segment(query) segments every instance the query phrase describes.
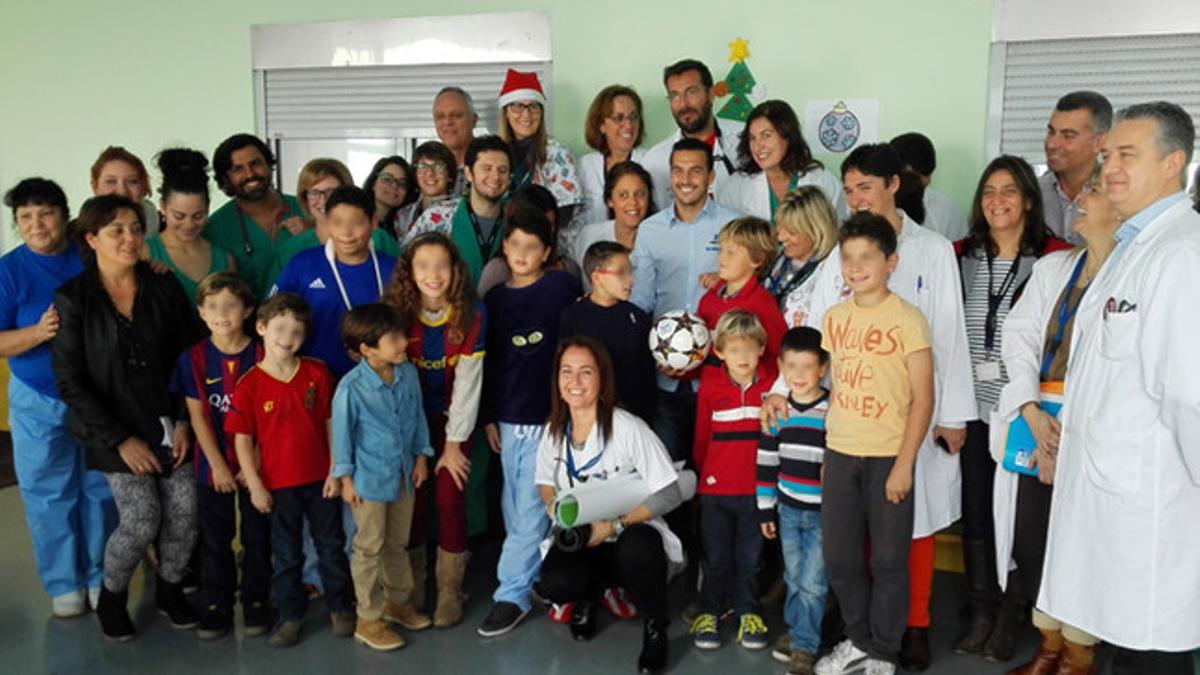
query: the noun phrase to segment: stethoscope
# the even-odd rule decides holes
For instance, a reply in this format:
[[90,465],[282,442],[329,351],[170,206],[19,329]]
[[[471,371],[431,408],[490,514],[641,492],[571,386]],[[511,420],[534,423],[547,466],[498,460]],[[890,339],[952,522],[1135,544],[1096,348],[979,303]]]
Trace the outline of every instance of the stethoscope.
[[[326,242],[324,249],[325,256],[330,266],[334,279],[347,310],[353,308],[337,266],[336,255],[332,238]],[[379,295],[376,297],[382,296],[384,288],[378,259],[374,247],[373,241],[368,241],[368,248],[373,265]]]

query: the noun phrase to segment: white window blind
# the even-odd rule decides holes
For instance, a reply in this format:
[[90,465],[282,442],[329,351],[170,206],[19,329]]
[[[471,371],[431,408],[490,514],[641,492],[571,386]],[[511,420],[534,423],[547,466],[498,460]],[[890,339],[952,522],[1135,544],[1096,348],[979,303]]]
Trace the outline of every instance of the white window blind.
[[1044,163],[1043,143],[1047,122],[1057,100],[1070,91],[1088,89],[1098,91],[1108,98],[1116,111],[1130,104],[1162,99],[1182,105],[1197,122],[1200,114],[1200,34],[1177,34],[1071,39],[1055,39],[1009,42],[995,45],[993,55],[1003,58],[1003,65],[993,64],[993,93],[997,74],[1002,80],[998,148],[1001,153],[1018,155],[1035,165]]
[[[432,103],[437,92],[444,86],[460,86],[472,95],[480,119],[479,129],[495,130],[497,126],[497,99],[507,68],[536,72],[550,102],[554,99],[551,93],[551,63],[537,62],[362,66],[268,69],[263,71],[263,118],[267,137],[281,139],[307,139],[434,138]],[[545,118],[548,124],[552,117],[548,110]]]

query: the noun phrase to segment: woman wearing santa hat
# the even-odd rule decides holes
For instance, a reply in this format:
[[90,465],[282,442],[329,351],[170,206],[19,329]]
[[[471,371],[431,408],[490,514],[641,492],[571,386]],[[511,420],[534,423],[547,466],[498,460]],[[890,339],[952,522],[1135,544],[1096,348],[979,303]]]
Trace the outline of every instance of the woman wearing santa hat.
[[544,118],[546,98],[536,73],[508,69],[498,100],[501,113],[499,120],[499,135],[512,146],[514,160],[512,175],[514,191],[528,184],[542,185],[552,193],[557,202],[558,212],[557,222],[564,225],[560,230],[560,238],[567,239],[576,212],[584,199],[577,177],[575,159],[567,147],[547,134]]

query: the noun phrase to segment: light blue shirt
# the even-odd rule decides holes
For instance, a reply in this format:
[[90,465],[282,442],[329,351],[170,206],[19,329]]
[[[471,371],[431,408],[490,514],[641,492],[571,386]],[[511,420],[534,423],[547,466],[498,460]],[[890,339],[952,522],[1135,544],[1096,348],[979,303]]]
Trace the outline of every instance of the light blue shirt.
[[332,446],[334,465],[332,473],[333,477],[352,476],[355,490],[362,499],[383,502],[398,500],[401,489],[409,490],[415,457],[422,455],[432,458],[433,454],[421,398],[418,372],[413,364],[406,362],[393,366],[393,383],[387,384],[363,359],[346,374],[337,386],[332,405]]
[[[631,301],[655,318],[667,311],[684,310],[695,312],[705,291],[699,282],[700,274],[717,272],[718,233],[727,223],[744,215],[719,205],[710,197],[693,222],[678,220],[673,205],[642,221],[632,256],[634,279]],[[674,391],[677,382],[659,373],[659,389]]]
[[1117,244],[1106,267],[1112,267],[1112,261],[1117,260],[1124,251],[1145,227],[1176,204],[1188,200],[1185,192],[1179,191],[1157,201],[1125,220],[1114,234]]

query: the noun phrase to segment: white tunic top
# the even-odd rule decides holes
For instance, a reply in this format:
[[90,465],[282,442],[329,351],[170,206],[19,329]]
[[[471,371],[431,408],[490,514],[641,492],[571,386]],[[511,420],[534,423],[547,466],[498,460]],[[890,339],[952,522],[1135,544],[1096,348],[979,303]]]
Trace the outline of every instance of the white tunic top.
[[[716,189],[716,198],[718,202],[730,208],[771,222],[773,218],[770,207],[770,187],[765,172],[750,174],[740,171],[719,184]],[[844,219],[850,214],[845,201],[842,183],[829,172],[822,168],[809,171],[798,178],[797,187],[805,185],[813,185],[821,189],[833,206],[838,218]]]
[[[599,424],[594,425],[582,450],[570,450],[568,438],[555,443],[548,433],[542,436],[536,460],[535,478],[536,484],[550,486],[561,492],[570,487],[565,452],[573,452],[573,462],[581,476],[590,481],[603,481],[612,476],[636,473],[646,481],[652,494],[662,490],[678,480],[678,475],[661,441],[642,419],[618,407],[613,413],[612,435],[608,442],[604,443],[600,440]],[[679,539],[667,526],[661,516],[646,522],[661,534],[668,561],[676,565],[684,563],[683,549]],[[586,466],[598,456],[599,460],[591,467]]]

